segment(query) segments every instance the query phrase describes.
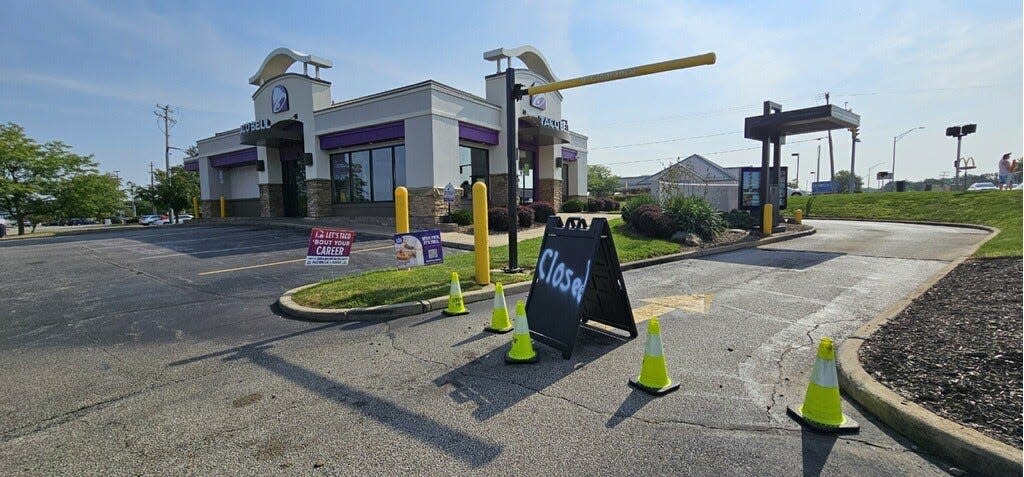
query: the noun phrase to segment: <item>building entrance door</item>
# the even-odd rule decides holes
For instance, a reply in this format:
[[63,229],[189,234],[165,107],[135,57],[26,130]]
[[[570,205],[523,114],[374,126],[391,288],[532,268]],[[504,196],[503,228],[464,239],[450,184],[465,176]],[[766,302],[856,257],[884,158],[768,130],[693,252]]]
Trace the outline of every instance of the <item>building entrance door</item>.
[[305,169],[302,159],[303,151],[302,145],[284,146],[278,150],[282,168],[282,186],[284,215],[290,217],[305,217],[308,212]]

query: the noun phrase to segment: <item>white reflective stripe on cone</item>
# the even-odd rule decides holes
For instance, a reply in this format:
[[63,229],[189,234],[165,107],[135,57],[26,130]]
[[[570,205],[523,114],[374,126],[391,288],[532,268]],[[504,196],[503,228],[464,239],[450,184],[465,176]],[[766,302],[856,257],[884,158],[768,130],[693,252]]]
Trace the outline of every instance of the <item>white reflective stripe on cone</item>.
[[514,321],[514,334],[519,335],[528,334],[529,332],[527,323],[527,319],[525,315],[517,315]]
[[837,388],[838,386],[837,373],[834,360],[826,360],[818,358],[815,363],[815,367],[812,376],[812,382],[820,386],[830,388]]
[[453,280],[451,283],[450,288],[450,294],[454,295],[458,293],[458,282]]
[[648,339],[646,344],[645,355],[650,356],[655,356],[655,357],[663,355],[663,346],[660,334],[656,334],[654,335],[648,335]]
[[507,308],[505,298],[503,294],[499,294],[496,298],[494,304],[494,308],[495,310],[500,309]]

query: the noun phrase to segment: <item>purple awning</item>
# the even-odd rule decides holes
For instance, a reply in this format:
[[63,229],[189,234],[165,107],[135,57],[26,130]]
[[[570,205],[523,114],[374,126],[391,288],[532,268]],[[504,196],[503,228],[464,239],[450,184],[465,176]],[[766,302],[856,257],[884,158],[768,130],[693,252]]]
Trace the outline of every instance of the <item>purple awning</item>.
[[198,159],[194,160],[188,160],[184,161],[184,170],[188,171],[195,172],[199,171],[199,163]]
[[236,167],[255,164],[257,160],[257,150],[254,146],[250,148],[213,156],[210,157],[210,163],[213,168],[225,168]]
[[459,138],[469,141],[492,145],[498,145],[499,131],[484,127],[462,122],[460,120],[459,125]]
[[566,147],[562,147],[562,158],[566,161],[576,161],[578,152],[576,150]]
[[321,149],[333,149],[389,140],[404,138],[404,120],[395,122],[376,125],[355,129],[327,134],[320,136],[319,139]]

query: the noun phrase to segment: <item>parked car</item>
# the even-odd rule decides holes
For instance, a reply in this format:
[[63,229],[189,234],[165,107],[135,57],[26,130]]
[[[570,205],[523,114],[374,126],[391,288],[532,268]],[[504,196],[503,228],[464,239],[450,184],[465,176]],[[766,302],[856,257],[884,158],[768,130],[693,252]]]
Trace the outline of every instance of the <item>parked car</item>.
[[967,190],[971,191],[998,190],[994,183],[990,182],[977,182],[969,186]]
[[789,197],[790,196],[801,196],[803,195],[807,192],[805,191],[790,187],[787,187]]
[[151,225],[153,221],[157,220],[162,216],[158,215],[144,215],[139,218],[139,225]]
[[70,218],[65,224],[69,226],[88,225],[93,225],[97,223],[95,220],[82,218]]
[[166,215],[161,215],[156,217],[156,219],[151,221],[146,225],[165,225],[170,223],[170,218]]
[[192,220],[195,218],[190,214],[181,214],[177,216],[177,222],[180,223],[184,223]]

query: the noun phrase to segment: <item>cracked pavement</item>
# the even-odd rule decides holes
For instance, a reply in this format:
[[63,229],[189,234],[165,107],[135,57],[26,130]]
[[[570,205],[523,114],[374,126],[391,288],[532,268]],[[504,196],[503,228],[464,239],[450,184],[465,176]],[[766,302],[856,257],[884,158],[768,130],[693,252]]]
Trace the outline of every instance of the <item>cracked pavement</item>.
[[[571,360],[538,343],[539,365],[506,366],[502,358],[511,336],[485,333],[491,302],[471,303],[469,315],[453,317],[432,313],[381,323],[308,323],[277,317],[271,305],[282,291],[323,277],[324,271],[289,265],[202,276],[198,272],[299,257],[305,245],[295,232],[234,227],[197,227],[133,231],[0,243],[0,368],[0,466],[9,475],[126,475],[409,474],[424,475],[511,474],[836,475],[943,475],[945,467],[844,400],[844,411],[862,423],[861,434],[837,437],[804,432],[784,411],[803,398],[820,336],[841,340],[985,237],[984,231],[899,224],[808,221],[820,230],[813,236],[763,247],[624,272],[634,308],[645,298],[685,294],[713,294],[707,313],[675,310],[660,320],[671,376],[683,385],[677,392],[655,400],[625,385],[640,368],[645,334],[631,342],[584,330]],[[349,273],[387,264],[387,253],[354,255],[351,268],[330,273]],[[214,245],[229,240],[268,245],[219,255]],[[510,295],[509,305],[526,295]]]

